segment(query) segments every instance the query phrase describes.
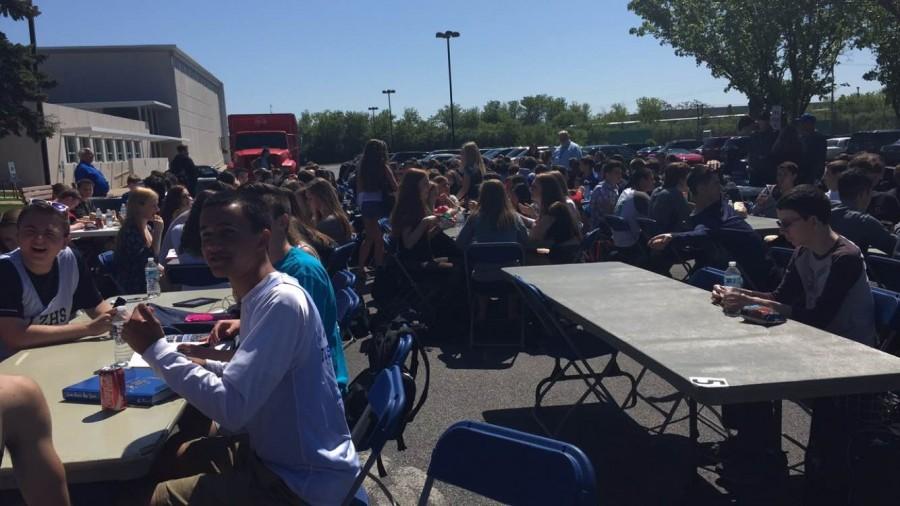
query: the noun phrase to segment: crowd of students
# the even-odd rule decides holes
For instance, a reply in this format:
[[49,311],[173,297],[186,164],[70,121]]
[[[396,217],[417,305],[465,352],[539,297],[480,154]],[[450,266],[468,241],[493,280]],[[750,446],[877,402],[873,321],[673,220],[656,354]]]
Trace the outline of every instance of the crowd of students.
[[[581,263],[604,236],[615,257],[669,276],[673,265],[690,259],[698,266],[722,267],[735,260],[744,274],[745,289],[714,288],[711,302],[731,308],[760,303],[794,319],[868,345],[874,345],[873,304],[863,256],[872,247],[890,255],[898,248],[893,228],[900,219],[896,188],[884,188],[884,167],[877,155],[864,154],[820,166],[821,187],[805,184],[799,166],[789,160],[778,165],[772,182],[751,202],[731,202],[722,190],[726,177],[716,162],[692,167],[675,160],[607,158],[600,150],[586,155],[564,130],[554,151],[516,159],[485,160],[474,142],[464,144],[459,159],[389,164],[386,143],[369,140],[359,160],[343,165],[338,178],[311,163],[293,175],[276,169],[228,170],[201,188],[184,150],[175,170],[127,180],[126,211],[114,243],[114,278],[123,293],[144,293],[146,259],[156,259],[164,276],[166,262],[176,258],[180,264],[206,264],[215,276],[227,279],[241,305],[241,319],[217,322],[209,337],[212,342],[240,339],[240,346],[228,352],[166,344],[161,326],[150,308],[140,304],[125,327],[125,340],[200,414],[217,423],[215,435],[197,434],[170,454],[181,472],[147,489],[152,504],[221,503],[255,499],[282,504],[339,502],[360,466],[344,417],[341,396],[348,383],[334,292],[325,266],[335,246],[359,239],[357,265],[362,276],[388,277],[387,254],[396,255],[417,282],[459,300],[461,257],[473,243],[518,242],[530,263]],[[34,201],[0,219],[0,243],[8,254],[0,258],[0,278],[9,281],[0,296],[0,360],[23,348],[62,343],[110,331],[113,310],[101,296],[84,255],[70,245],[69,234],[90,214],[97,183],[85,177],[73,188],[56,188],[53,202]],[[815,474],[835,459],[834,430],[822,429],[821,416],[849,416],[828,399],[816,401],[807,470],[814,476],[833,476],[833,469]],[[737,453],[778,460],[754,435],[762,420],[775,415],[771,405],[753,405],[727,417],[738,431]],[[745,220],[748,214],[778,218],[783,242],[797,248],[786,271],[776,274],[766,255],[767,244]],[[62,473],[50,447],[41,463],[56,478]],[[3,436],[30,438],[46,450],[46,433]],[[4,388],[21,380],[0,377],[0,407],[4,406]],[[455,241],[441,231],[454,222],[462,225]],[[79,309],[90,317],[81,324],[70,321]],[[46,411],[34,415],[49,427]],[[41,406],[37,393],[25,404]],[[243,427],[248,437],[228,436]],[[356,228],[347,210],[358,212]],[[827,478],[816,486],[830,488]]]

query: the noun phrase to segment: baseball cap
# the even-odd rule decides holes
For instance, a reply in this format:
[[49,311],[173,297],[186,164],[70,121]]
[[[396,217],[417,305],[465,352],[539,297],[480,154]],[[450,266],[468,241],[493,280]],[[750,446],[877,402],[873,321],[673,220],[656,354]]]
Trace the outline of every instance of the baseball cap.
[[816,118],[813,114],[807,113],[805,113],[800,116],[796,119],[800,123],[814,123],[816,122]]

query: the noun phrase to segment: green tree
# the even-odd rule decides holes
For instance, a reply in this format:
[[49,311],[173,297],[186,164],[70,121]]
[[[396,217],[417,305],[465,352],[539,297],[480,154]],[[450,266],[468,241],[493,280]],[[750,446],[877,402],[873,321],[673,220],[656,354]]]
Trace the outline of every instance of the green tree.
[[867,5],[862,30],[859,38],[856,42],[857,47],[870,48],[876,56],[876,67],[864,75],[865,80],[876,81],[882,83],[885,100],[894,111],[896,125],[900,125],[900,57],[900,0],[879,0],[875,3]]
[[602,120],[607,123],[622,122],[628,120],[629,114],[627,107],[621,103],[614,103],[606,113],[602,115]]
[[[38,113],[30,104],[48,99],[45,92],[55,84],[44,74],[35,70],[44,57],[32,54],[30,47],[10,42],[4,33],[0,32],[0,75],[0,138],[10,135],[27,135],[36,141],[54,135],[55,126],[50,119]],[[40,15],[39,9],[27,0],[0,0],[0,17],[9,17],[16,22]]]
[[750,111],[754,113],[773,105],[783,105],[787,118],[803,112],[813,97],[824,95],[831,91],[833,70],[838,57],[847,46],[855,32],[859,9],[857,3],[835,0],[630,0],[628,8],[643,18],[641,26],[630,29],[631,33],[640,36],[649,35],[674,48],[676,55],[694,57],[698,65],[707,66],[714,77],[728,79],[726,91],[734,89],[748,96]]
[[672,108],[669,104],[659,98],[647,97],[641,97],[636,100],[638,118],[642,123],[651,124],[656,122],[662,119],[662,111]]

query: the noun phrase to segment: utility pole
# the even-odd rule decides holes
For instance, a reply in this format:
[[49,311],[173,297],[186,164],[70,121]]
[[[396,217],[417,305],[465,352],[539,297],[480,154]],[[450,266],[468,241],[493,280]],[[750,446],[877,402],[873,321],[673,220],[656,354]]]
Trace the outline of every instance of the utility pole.
[[436,32],[436,38],[446,39],[447,51],[448,74],[450,97],[450,118],[451,140],[451,146],[456,147],[455,135],[454,112],[452,82],[452,73],[450,53],[450,39],[459,37],[461,33],[448,30],[444,32]]
[[389,108],[389,121],[390,143],[390,148],[394,150],[393,125],[393,120],[391,102],[391,94],[396,93],[396,90],[391,89],[387,89],[382,91],[382,93],[387,95]]
[[[51,184],[48,155],[47,150],[47,142],[45,137],[41,137],[40,144],[42,163],[42,167],[45,184]],[[31,52],[33,57],[37,58],[35,25],[33,15],[28,15],[28,23]],[[36,100],[36,110],[44,121],[44,111],[42,101]],[[32,69],[34,73],[38,73],[38,66],[35,59]]]

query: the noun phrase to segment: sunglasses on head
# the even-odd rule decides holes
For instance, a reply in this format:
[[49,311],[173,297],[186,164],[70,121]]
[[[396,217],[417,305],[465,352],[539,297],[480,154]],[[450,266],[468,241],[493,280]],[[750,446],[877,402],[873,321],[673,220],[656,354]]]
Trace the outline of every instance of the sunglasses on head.
[[57,211],[62,213],[66,213],[69,209],[66,205],[59,202],[44,200],[46,199],[38,199],[34,198],[29,201],[29,205],[38,207],[51,208]]

